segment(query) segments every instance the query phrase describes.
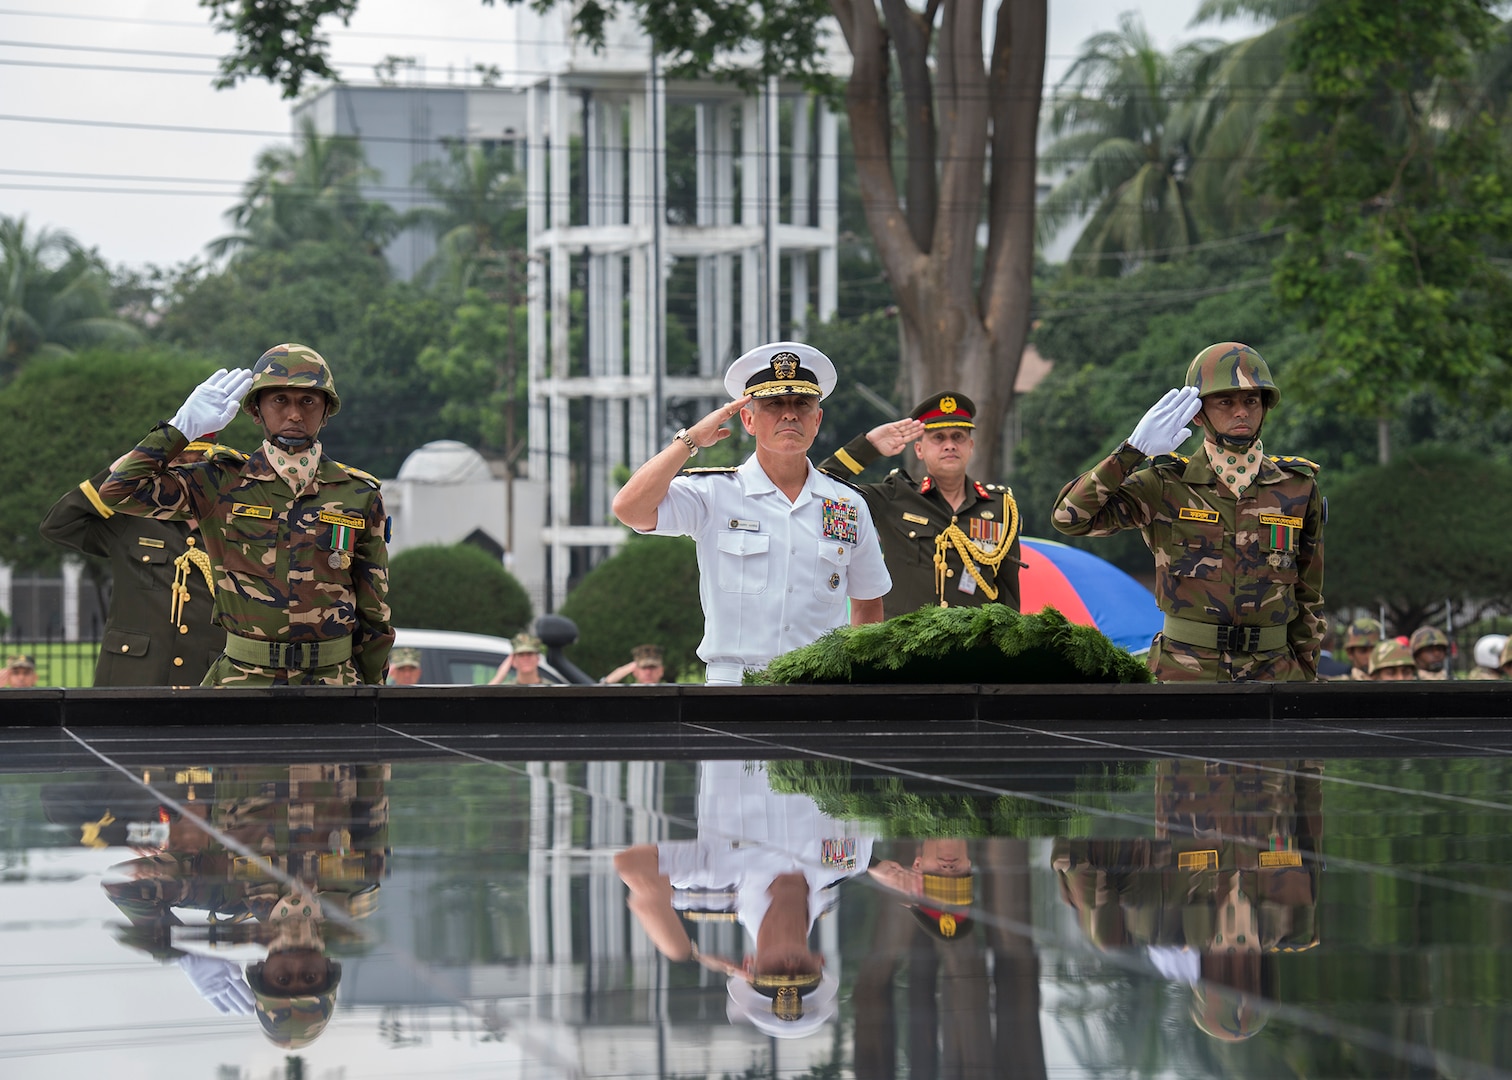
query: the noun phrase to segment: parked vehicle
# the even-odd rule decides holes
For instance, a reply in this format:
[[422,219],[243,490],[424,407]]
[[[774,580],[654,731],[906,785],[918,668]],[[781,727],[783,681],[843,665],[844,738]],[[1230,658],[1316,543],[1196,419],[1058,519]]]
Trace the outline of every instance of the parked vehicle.
[[[424,629],[396,628],[395,648],[411,648],[419,651],[421,659],[421,685],[486,685],[501,664],[512,652],[511,642],[507,638],[464,632]],[[543,656],[540,667],[542,679],[550,683],[565,684],[570,681]]]

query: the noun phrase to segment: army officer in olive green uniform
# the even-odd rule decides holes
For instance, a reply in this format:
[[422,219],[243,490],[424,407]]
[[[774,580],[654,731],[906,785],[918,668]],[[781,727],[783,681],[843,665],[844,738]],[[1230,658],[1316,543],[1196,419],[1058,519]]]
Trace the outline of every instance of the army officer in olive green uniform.
[[[223,650],[225,631],[213,623],[213,570],[196,522],[159,520],[115,514],[100,498],[98,489],[109,476],[108,468],[64,495],[46,514],[39,529],[47,540],[82,553],[110,559],[112,586],[107,622],[93,679],[94,686],[199,686],[212,660]],[[211,449],[235,455],[237,451],[203,442],[191,443],[174,463],[183,466],[199,460]]]
[[[876,524],[894,588],[884,597],[884,615],[888,618],[928,606],[979,606],[996,601],[1019,609],[1019,511],[1010,489],[973,480],[967,473],[974,444],[974,402],[964,394],[947,390],[930,396],[913,409],[908,419],[881,425],[856,438],[819,465],[821,469],[855,486],[864,496]],[[878,483],[854,484],[852,479],[878,458],[898,454],[911,442],[925,472],[918,482],[900,467]]]

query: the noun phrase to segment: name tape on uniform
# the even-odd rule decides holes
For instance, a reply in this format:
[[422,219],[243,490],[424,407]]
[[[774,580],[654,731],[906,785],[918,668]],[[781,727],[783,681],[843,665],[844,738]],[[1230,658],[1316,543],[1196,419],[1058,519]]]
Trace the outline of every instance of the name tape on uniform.
[[161,549],[166,547],[165,540],[143,537],[139,537],[137,541],[139,546]]
[[1282,515],[1268,514],[1261,514],[1260,523],[1267,525],[1276,525],[1298,528],[1303,527],[1304,522],[1303,518]]
[[347,526],[353,528],[363,528],[367,522],[361,517],[348,515],[327,511],[321,511],[318,515],[319,520],[324,523]]
[[928,517],[907,512],[902,513],[903,520],[922,525],[928,525],[929,521]]
[[1220,513],[1215,510],[1207,510],[1185,507],[1179,509],[1179,519],[1184,520],[1190,520],[1208,523],[1217,523],[1220,519]]
[[243,503],[237,503],[233,505],[232,516],[243,516],[262,519],[271,519],[273,515],[272,507]]

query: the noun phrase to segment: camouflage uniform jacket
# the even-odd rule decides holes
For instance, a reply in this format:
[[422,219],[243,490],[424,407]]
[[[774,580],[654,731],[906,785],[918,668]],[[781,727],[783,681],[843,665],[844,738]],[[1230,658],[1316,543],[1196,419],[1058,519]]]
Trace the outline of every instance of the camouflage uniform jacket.
[[[221,657],[206,678],[206,684],[258,686],[277,682],[381,685],[394,634],[390,623],[385,510],[377,479],[322,456],[313,489],[296,499],[259,449],[249,457],[223,450],[194,465],[166,466],[186,445],[183,435],[166,423],[155,428],[123,460],[100,490],[101,499],[121,513],[175,520],[197,518],[216,572],[216,617],[228,633],[255,640],[303,643],[353,637],[351,661],[300,671],[256,667]],[[340,518],[362,523],[353,530],[348,567],[333,558]]]
[[1093,839],[1060,837],[1054,842],[1052,859],[1062,899],[1076,910],[1084,934],[1102,949],[1130,945],[1185,945],[1200,949],[1212,945],[1223,921],[1226,876],[1253,905],[1261,949],[1273,952],[1299,951],[1317,944],[1322,828],[1322,768],[1318,762],[1295,760],[1235,765],[1194,760],[1162,760],[1157,766],[1155,839]]
[[1255,626],[1286,625],[1288,649],[1240,655],[1157,638],[1149,656],[1152,669],[1161,681],[1222,681],[1250,679],[1309,681],[1315,679],[1324,626],[1322,611],[1324,501],[1315,481],[1316,465],[1303,459],[1265,457],[1255,480],[1238,500],[1221,484],[1204,456],[1163,455],[1143,469],[1144,454],[1125,443],[1091,470],[1064,486],[1052,512],[1055,528],[1068,535],[1104,536],[1136,527],[1155,556],[1157,605],[1168,615],[1205,623]]
[[[954,512],[929,475],[915,482],[904,469],[894,469],[878,483],[854,483],[854,476],[881,456],[863,434],[820,463],[819,468],[861,492],[875,521],[893,587],[884,597],[884,617],[888,618],[929,606],[972,607],[1000,601],[1016,611],[1020,607],[1018,509],[1010,488],[965,479],[965,503]],[[945,547],[946,573],[943,604],[936,583],[936,537],[955,522],[974,544],[990,553],[1012,525],[1015,531],[1009,552],[996,569],[974,560],[983,579],[997,590],[996,600],[989,597],[963,565],[955,545]]]
[[40,525],[40,533],[52,542],[85,554],[110,559],[112,584],[107,622],[93,679],[94,686],[197,686],[223,645],[225,632],[215,625],[213,598],[199,570],[192,568],[187,582],[188,596],[178,625],[171,620],[175,560],[186,551],[186,539],[192,535],[201,547],[204,541],[187,522],[161,521],[117,515],[102,503],[97,490],[110,474],[107,469],[64,495],[47,513]]

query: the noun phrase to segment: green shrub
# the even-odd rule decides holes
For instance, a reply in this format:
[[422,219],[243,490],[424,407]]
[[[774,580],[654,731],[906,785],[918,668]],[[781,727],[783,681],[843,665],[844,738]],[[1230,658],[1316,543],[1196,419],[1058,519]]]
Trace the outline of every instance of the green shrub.
[[390,561],[390,601],[393,625],[413,628],[455,630],[509,637],[525,628],[533,617],[529,597],[520,583],[489,553],[471,544],[420,546],[395,554]]
[[698,593],[698,574],[694,543],[690,538],[642,537],[632,537],[621,551],[592,570],[568,596],[559,613],[576,621],[580,634],[578,642],[566,651],[569,658],[589,674],[601,677],[629,660],[634,646],[649,642],[663,647],[668,678],[675,678],[699,662],[695,651],[703,633],[703,616]]

